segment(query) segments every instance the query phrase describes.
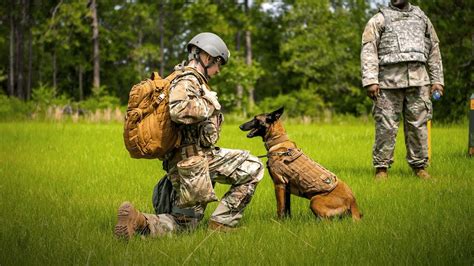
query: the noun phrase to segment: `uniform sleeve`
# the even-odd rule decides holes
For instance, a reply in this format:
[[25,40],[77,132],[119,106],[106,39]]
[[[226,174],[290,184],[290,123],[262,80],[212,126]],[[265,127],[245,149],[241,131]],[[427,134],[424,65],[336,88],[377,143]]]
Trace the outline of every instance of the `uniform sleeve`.
[[431,48],[429,52],[427,63],[428,71],[431,84],[440,84],[444,87],[444,81],[443,68],[441,54],[439,47],[439,40],[434,28],[430,20],[428,18],[428,25],[427,30],[430,37],[431,44]]
[[201,97],[199,89],[193,81],[184,79],[179,81],[171,88],[169,105],[170,107],[170,116],[172,121],[181,124],[192,124],[200,122],[210,117],[214,111],[213,106],[207,101]]
[[384,26],[384,18],[382,14],[378,13],[369,20],[364,30],[362,37],[361,61],[362,83],[364,87],[370,85],[379,83],[378,77],[379,71],[379,62],[377,48],[378,44],[380,40],[380,36]]

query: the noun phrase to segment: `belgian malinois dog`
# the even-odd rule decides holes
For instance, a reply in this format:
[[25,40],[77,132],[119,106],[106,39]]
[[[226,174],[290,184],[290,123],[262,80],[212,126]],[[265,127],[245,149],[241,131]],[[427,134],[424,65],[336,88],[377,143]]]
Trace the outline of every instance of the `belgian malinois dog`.
[[346,183],[339,179],[332,173],[317,163],[311,160],[298,149],[295,143],[289,140],[282,123],[279,119],[283,113],[284,109],[283,107],[271,113],[265,113],[257,115],[251,120],[241,125],[240,129],[244,131],[251,131],[246,135],[249,139],[260,135],[265,143],[267,151],[266,157],[268,158],[267,167],[274,184],[277,206],[277,215],[279,218],[291,216],[290,201],[290,194],[296,195],[310,200],[310,207],[312,211],[317,217],[322,218],[340,217],[351,214],[353,220],[360,220],[361,216],[353,193]]

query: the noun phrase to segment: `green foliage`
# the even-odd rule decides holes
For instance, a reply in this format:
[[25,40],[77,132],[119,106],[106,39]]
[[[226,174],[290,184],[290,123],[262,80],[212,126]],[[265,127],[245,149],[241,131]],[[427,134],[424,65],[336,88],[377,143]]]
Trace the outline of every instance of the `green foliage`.
[[52,106],[62,106],[70,102],[70,98],[64,94],[58,95],[55,88],[49,86],[44,84],[40,84],[39,88],[34,89],[32,95],[32,100],[33,104],[35,104],[37,109],[45,111],[47,107]]
[[0,94],[0,121],[21,120],[29,118],[33,109],[32,107],[32,103],[26,103],[15,97],[9,97],[1,93]]
[[33,89],[32,96],[32,101],[36,103],[37,104],[45,106],[52,105],[53,103],[52,101],[55,99],[56,95],[56,90],[52,87],[48,86],[44,84],[40,84],[40,86],[34,90]]
[[260,77],[264,74],[263,69],[257,61],[250,66],[245,64],[245,60],[242,54],[237,52],[233,53],[231,51],[232,57],[228,64],[225,65],[218,76],[212,80],[213,88],[215,90],[219,93],[220,97],[223,101],[222,105],[229,111],[241,111],[235,109],[237,99],[235,93],[236,88],[239,84],[245,89],[252,87]]
[[[351,13],[365,6],[355,6],[350,10],[339,4],[333,4],[329,1],[302,1],[296,3],[284,18],[287,25],[287,29],[281,51],[284,59],[282,65],[292,83],[301,88],[312,88],[314,92],[322,96],[325,101],[338,112],[360,114],[359,111],[364,113],[371,107],[365,100],[366,96],[360,85],[360,74],[359,63],[361,27],[356,23]],[[345,27],[341,25],[352,25]]]
[[282,106],[285,107],[285,114],[290,117],[294,117],[305,116],[309,117],[322,118],[324,115],[324,111],[327,107],[324,103],[323,99],[319,95],[315,94],[313,90],[309,89],[305,89],[297,92],[292,92],[288,94],[281,94],[277,96],[271,97],[266,98],[259,104],[260,112],[269,112],[277,109]]
[[[115,105],[118,98],[122,106],[126,104],[130,88],[153,72],[163,69],[163,76],[171,73],[174,66],[187,58],[185,45],[195,34],[205,31],[215,32],[225,40],[231,52],[230,62],[223,68],[221,74],[211,81],[211,85],[218,93],[226,112],[252,113],[257,110],[248,110],[249,92],[252,88],[258,111],[271,106],[271,98],[278,94],[277,102],[286,99],[285,103],[292,116],[305,115],[318,115],[322,108],[338,114],[365,116],[369,114],[372,104],[361,85],[359,58],[361,35],[366,23],[383,1],[344,0],[252,1],[156,1],[147,0],[127,1],[97,1],[99,21],[100,83],[108,88],[107,93],[111,98],[98,99],[92,87],[93,63],[91,13],[88,0],[55,0],[38,3],[34,0],[24,19],[24,41],[28,41],[30,28],[32,36],[31,61],[32,67],[29,75],[28,45],[24,45],[23,77],[25,81],[31,77],[32,90],[41,89],[44,84],[56,85],[55,96],[63,97],[59,102],[85,100],[84,105],[91,108]],[[435,120],[452,121],[465,118],[468,108],[468,99],[472,91],[474,76],[472,50],[472,1],[423,1],[415,0],[411,2],[420,6],[432,21],[439,36],[445,71],[446,94],[439,102],[435,102]],[[10,21],[8,15],[1,17],[0,38],[0,59],[3,63],[0,67],[0,86],[2,91],[7,92],[9,81]],[[23,15],[20,5],[9,5],[8,1],[0,4],[2,14],[14,14],[20,22]],[[315,105],[297,106],[303,94],[319,98]],[[246,63],[246,31],[250,32],[251,40],[252,64]],[[243,102],[238,109],[237,87],[244,89]],[[53,98],[47,99],[43,97],[42,102],[54,102]],[[308,111],[304,108],[318,108]],[[55,72],[56,83],[52,80]]]
[[120,99],[116,97],[111,95],[107,91],[107,87],[105,86],[101,86],[93,89],[93,93],[91,97],[84,101],[79,103],[79,106],[89,111],[94,111],[98,109],[102,109],[118,107],[120,104]]

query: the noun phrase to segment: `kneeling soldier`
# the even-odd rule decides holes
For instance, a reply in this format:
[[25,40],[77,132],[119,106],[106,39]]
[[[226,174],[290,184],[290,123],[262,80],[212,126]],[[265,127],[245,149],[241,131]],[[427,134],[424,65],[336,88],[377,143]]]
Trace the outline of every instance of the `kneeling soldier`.
[[258,182],[262,179],[264,169],[262,164],[257,157],[250,155],[248,151],[219,148],[215,146],[218,139],[223,118],[216,93],[212,91],[208,84],[209,79],[219,73],[222,66],[227,63],[230,55],[226,45],[220,37],[212,33],[199,33],[188,43],[189,63],[185,66],[179,66],[187,75],[181,75],[172,82],[169,99],[169,108],[171,119],[179,125],[179,133],[181,137],[180,146],[167,155],[163,163],[164,168],[167,172],[167,177],[173,186],[169,213],[151,214],[140,213],[128,202],[123,202],[118,211],[118,221],[114,231],[117,236],[129,238],[137,232],[158,236],[184,229],[194,229],[203,217],[207,203],[217,199],[214,194],[213,187],[214,182],[232,185],[230,189],[224,196],[210,218],[209,228],[213,230],[230,231],[238,224],[245,208],[249,203],[255,191]]

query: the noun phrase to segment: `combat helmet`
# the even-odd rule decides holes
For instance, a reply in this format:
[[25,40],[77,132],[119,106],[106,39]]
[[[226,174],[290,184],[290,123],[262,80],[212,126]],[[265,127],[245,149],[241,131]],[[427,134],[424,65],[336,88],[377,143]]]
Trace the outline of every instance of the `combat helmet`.
[[222,66],[228,62],[230,55],[230,53],[224,41],[217,35],[213,33],[208,32],[204,32],[198,34],[191,39],[187,45],[187,49],[190,54],[191,59],[197,59],[197,54],[201,51],[197,51],[195,54],[191,54],[192,48],[194,46],[205,52],[211,56],[215,58],[221,57],[222,62]]

